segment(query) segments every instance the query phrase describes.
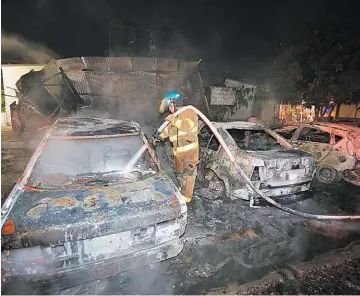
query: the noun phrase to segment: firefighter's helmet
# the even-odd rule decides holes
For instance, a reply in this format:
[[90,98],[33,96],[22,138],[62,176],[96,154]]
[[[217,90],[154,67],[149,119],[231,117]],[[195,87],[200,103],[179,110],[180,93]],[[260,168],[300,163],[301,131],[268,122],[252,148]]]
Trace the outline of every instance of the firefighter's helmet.
[[159,112],[160,113],[164,113],[169,107],[170,103],[174,103],[177,106],[179,106],[183,104],[184,96],[176,92],[169,92],[171,93],[166,94],[162,100],[160,105]]

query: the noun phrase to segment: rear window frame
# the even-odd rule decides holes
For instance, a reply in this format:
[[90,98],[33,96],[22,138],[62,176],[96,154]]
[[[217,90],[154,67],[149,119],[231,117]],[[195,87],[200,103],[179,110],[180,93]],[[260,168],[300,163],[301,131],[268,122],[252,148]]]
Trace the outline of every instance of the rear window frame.
[[[260,129],[238,128],[232,127],[234,128],[226,128],[225,130],[229,136],[236,144],[238,148],[242,151],[261,152],[271,151],[276,149],[277,148],[283,148],[282,142],[281,144],[280,141],[265,129],[264,128]],[[269,139],[273,139],[277,145],[272,147],[272,149],[261,150],[257,149],[241,148],[232,135],[230,131],[233,130],[240,130],[245,132],[248,131],[252,132],[261,131],[266,134],[266,137],[269,142]]]

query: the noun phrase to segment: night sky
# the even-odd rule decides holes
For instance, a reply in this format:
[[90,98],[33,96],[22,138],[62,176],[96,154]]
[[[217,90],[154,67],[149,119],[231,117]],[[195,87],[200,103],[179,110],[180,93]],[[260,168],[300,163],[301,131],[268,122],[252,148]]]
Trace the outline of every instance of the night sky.
[[228,63],[235,60],[247,59],[251,61],[265,59],[272,59],[279,49],[279,44],[284,44],[294,35],[300,26],[310,22],[333,22],[358,21],[359,5],[356,1],[307,0],[295,1],[278,0],[280,1],[258,0],[239,1],[185,0],[113,0],[2,0],[2,30],[8,33],[16,33],[31,41],[40,42],[55,52],[61,57],[82,56],[105,56],[108,46],[107,24],[111,21],[116,22],[123,20],[133,22],[143,27],[151,26],[156,13],[156,21],[159,27],[175,29],[186,44],[199,57],[210,63]]

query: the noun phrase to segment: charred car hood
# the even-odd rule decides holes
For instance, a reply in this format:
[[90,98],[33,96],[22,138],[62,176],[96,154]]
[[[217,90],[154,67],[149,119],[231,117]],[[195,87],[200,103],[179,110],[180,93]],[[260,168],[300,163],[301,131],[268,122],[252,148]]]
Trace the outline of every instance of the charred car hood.
[[2,236],[2,245],[13,248],[24,247],[22,242],[26,241],[27,246],[57,244],[75,240],[85,239],[134,229],[178,218],[182,215],[182,208],[174,189],[167,177],[161,174],[155,177],[133,183],[101,187],[82,188],[81,190],[53,191],[23,190],[7,219],[13,219],[15,226],[15,234]]
[[279,149],[274,150],[266,151],[253,151],[247,153],[252,156],[254,160],[254,165],[262,166],[264,165],[269,168],[273,168],[281,166],[287,163],[294,165],[300,164],[302,163],[307,166],[311,165],[313,162],[313,157],[312,155],[302,151],[293,149],[291,150]]

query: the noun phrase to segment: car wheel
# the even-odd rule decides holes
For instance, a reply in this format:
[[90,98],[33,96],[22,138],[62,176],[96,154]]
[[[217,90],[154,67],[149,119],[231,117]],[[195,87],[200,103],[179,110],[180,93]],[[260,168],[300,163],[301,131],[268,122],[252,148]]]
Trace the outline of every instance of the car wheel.
[[215,173],[215,172],[209,169],[205,169],[202,173],[201,180],[201,187],[199,191],[199,195],[207,199],[214,200],[224,197],[226,191],[225,184],[222,180],[221,181]]
[[316,171],[316,176],[317,180],[321,183],[328,184],[335,184],[339,182],[341,178],[341,174],[334,168],[329,166],[323,165],[322,164]]

